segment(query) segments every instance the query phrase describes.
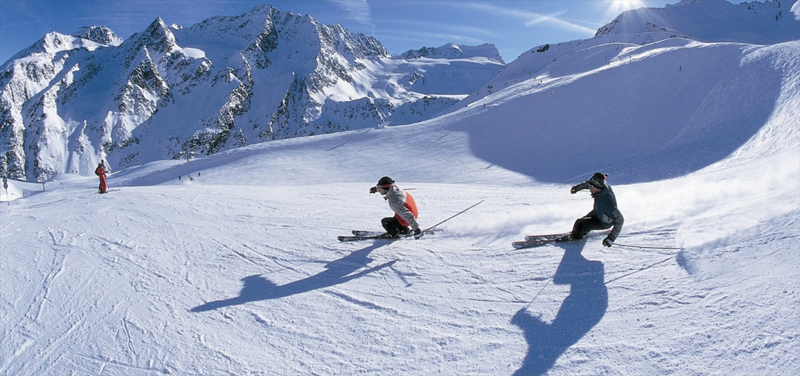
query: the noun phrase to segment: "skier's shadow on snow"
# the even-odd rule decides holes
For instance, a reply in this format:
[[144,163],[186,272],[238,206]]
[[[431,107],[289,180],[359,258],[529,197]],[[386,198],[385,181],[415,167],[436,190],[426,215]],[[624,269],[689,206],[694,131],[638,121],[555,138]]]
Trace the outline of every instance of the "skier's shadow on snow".
[[384,244],[377,244],[352,253],[345,257],[331,262],[325,265],[326,270],[320,273],[307,278],[279,286],[261,275],[252,275],[242,279],[244,285],[238,297],[210,302],[191,309],[192,312],[201,312],[213,310],[229,306],[244,304],[250,302],[281,298],[311,291],[344,283],[393,265],[397,260],[392,261],[352,274],[368,265],[373,260],[367,255]]
[[553,322],[549,324],[529,314],[526,307],[516,313],[510,322],[523,329],[529,349],[521,367],[514,375],[542,375],[548,372],[562,354],[584,336],[599,322],[606,312],[608,304],[608,295],[604,280],[604,264],[599,261],[589,261],[582,256],[581,252],[585,244],[585,240],[578,243],[568,243],[558,244],[566,251],[553,278],[553,284],[571,284],[570,293],[561,306]]

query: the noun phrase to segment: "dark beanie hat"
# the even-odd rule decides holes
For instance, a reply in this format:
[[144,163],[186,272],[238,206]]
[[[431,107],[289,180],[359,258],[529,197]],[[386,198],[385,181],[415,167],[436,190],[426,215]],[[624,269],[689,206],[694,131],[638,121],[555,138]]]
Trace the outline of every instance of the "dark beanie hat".
[[386,176],[384,176],[378,181],[377,185],[380,187],[385,188],[389,188],[394,182],[390,177]]
[[604,173],[596,172],[587,182],[593,186],[600,189],[604,189],[605,187],[605,179],[607,175],[603,174]]

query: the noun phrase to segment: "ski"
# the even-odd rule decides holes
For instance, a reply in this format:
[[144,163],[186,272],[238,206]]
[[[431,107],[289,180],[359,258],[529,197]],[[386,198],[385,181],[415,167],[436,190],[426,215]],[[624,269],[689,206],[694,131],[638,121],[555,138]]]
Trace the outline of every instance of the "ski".
[[521,241],[513,242],[512,245],[515,249],[520,249],[531,248],[553,243],[567,241],[572,240],[567,237],[570,233],[563,233],[561,234],[531,235],[527,236],[525,241]]
[[525,237],[526,241],[548,240],[559,239],[565,237],[565,236],[570,234],[570,232],[566,232],[568,233],[553,234],[533,235],[528,235]]
[[[375,231],[363,230],[352,230],[352,236],[339,236],[340,241],[345,241],[362,240],[357,238],[371,239],[374,238],[383,238],[392,239],[386,237],[386,232]],[[432,235],[436,232],[433,230],[431,230],[425,233],[428,235]],[[410,234],[401,235],[401,237],[408,237],[413,236],[413,233],[408,233]],[[341,240],[342,238],[347,240]]]
[[519,249],[532,248],[540,246],[547,244],[553,243],[555,241],[517,241],[512,243],[512,245],[515,249]]
[[378,236],[383,235],[386,233],[385,231],[381,232],[377,231],[359,230],[353,230],[352,233],[353,236]]
[[546,240],[539,240],[521,241],[513,242],[512,245],[515,249],[521,249],[537,247],[544,245],[554,243],[562,241],[558,239],[548,239]]
[[357,241],[373,239],[390,239],[383,236],[363,236],[354,235],[350,236],[338,236],[337,239],[341,242],[346,242]]
[[358,235],[348,236],[338,236],[337,239],[341,242],[361,241],[362,240],[378,239],[389,240],[391,241],[413,236],[413,234],[401,235],[395,238],[391,238],[384,234],[379,235],[357,236]]
[[402,234],[398,237],[394,238],[388,237],[385,232],[368,231],[360,230],[352,230],[352,236],[338,236],[337,239],[342,242],[346,242],[355,241],[375,239],[396,240],[404,238],[414,237],[413,233]]

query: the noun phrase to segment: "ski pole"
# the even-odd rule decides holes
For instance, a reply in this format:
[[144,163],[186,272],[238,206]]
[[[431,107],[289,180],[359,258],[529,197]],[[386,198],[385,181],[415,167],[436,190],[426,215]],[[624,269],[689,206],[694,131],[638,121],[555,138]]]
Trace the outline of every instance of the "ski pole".
[[626,247],[631,248],[654,249],[669,250],[681,250],[684,248],[680,247],[656,247],[648,246],[630,245],[615,243],[614,242],[614,246]]
[[666,258],[666,259],[656,262],[650,265],[634,271],[625,274],[607,281],[603,284],[607,285],[623,278],[625,278],[629,276],[651,268],[669,261],[673,259],[675,257],[671,255],[671,256]]
[[485,200],[482,200],[465,209],[446,219],[422,231],[422,233],[428,232],[430,230],[442,224],[459,215],[471,209],[484,201]]

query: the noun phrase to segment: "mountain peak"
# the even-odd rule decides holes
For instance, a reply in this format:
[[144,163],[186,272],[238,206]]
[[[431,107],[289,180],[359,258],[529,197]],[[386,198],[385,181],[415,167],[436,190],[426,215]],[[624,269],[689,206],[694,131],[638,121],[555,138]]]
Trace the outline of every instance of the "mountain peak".
[[80,28],[70,35],[106,45],[119,46],[123,41],[123,39],[119,37],[110,29],[104,26],[89,26]]
[[[161,17],[157,17],[143,32],[132,35],[124,44],[133,46],[128,48],[131,51],[138,51],[142,46],[146,46],[151,50],[165,53],[175,46],[175,37],[171,30]],[[137,52],[131,52],[135,54]]]
[[174,37],[170,29],[161,17],[157,17],[148,27],[142,34],[151,40],[161,40],[165,39],[174,42]]
[[270,5],[266,4],[259,4],[254,7],[248,14],[270,14],[276,10],[275,8]]
[[84,48],[90,50],[105,46],[117,46],[122,44],[123,40],[117,36],[114,32],[105,27],[92,26],[81,28],[69,35],[64,34],[57,32],[49,32],[29,47],[11,57],[8,62],[22,58],[38,54],[45,54],[52,55],[64,51]]
[[502,63],[504,63],[495,45],[491,44],[485,44],[477,46],[470,46],[460,45],[452,43],[448,43],[439,47],[423,47],[417,50],[409,50],[401,54],[400,57],[408,59],[429,58],[461,58],[484,57]]

